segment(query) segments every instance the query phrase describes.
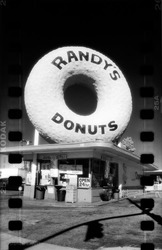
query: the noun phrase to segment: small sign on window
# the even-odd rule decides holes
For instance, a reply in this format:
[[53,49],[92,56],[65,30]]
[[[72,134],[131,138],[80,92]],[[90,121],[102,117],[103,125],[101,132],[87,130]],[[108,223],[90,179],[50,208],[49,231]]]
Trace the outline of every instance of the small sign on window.
[[78,180],[78,187],[81,188],[90,188],[91,184],[90,182],[90,178],[81,178],[81,176]]

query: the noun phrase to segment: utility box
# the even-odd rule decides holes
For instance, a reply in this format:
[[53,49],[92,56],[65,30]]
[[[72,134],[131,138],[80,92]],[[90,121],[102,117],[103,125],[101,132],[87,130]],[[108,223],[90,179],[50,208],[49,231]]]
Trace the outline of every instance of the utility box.
[[66,188],[66,196],[65,201],[71,203],[76,203],[77,201],[77,187],[73,185],[68,185]]

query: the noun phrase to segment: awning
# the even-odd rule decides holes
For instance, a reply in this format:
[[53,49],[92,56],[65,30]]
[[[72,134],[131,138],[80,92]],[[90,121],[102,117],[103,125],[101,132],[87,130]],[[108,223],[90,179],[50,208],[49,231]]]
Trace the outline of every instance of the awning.
[[145,174],[150,175],[162,175],[162,170],[154,170],[152,171],[148,170],[150,171],[145,171]]
[[145,170],[156,170],[159,168],[152,164],[141,164],[140,161],[140,157],[136,155],[135,154],[118,147],[111,143],[101,142],[86,142],[84,143],[63,144],[44,144],[35,146],[33,145],[18,146],[2,148],[1,147],[0,154],[4,154],[19,153],[23,155],[32,154],[39,154],[43,153],[44,154],[48,153],[57,154],[61,154],[71,152],[85,152],[90,151],[90,152],[94,151],[102,153],[103,155],[107,155],[108,157],[112,157],[118,159],[124,159],[129,160],[138,164],[139,164],[144,167]]

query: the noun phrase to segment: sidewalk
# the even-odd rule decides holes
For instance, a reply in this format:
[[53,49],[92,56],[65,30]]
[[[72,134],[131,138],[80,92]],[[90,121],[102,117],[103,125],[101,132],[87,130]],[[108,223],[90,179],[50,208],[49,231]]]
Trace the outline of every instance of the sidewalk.
[[[33,246],[29,247],[28,245],[29,243],[31,244],[35,242],[24,238],[23,238],[15,236],[5,233],[1,233],[1,240],[0,249],[3,250],[9,250],[9,243],[20,243],[24,245],[24,249],[31,250],[45,250],[43,249],[50,250],[79,250],[75,248],[73,248],[61,246],[45,243],[39,243]],[[115,247],[107,248],[103,247],[97,249],[99,250],[140,250],[140,248],[130,247],[130,246],[128,247]],[[82,250],[86,250],[84,249],[79,249]]]
[[19,237],[5,233],[1,233],[0,238],[1,238],[0,249],[3,250],[9,250],[9,244],[12,243],[22,243],[20,244],[24,245],[24,249],[35,250],[45,250],[43,249],[50,250],[79,250],[77,249],[76,249],[68,247],[59,246],[51,244],[44,243],[40,243],[36,245],[29,247],[28,248],[28,244],[36,243],[34,241],[27,239]]
[[21,193],[20,196],[17,192],[17,194],[12,194],[8,192],[6,194],[2,193],[0,194],[3,200],[4,196],[6,200],[7,197],[8,199],[12,197],[13,198],[18,198],[18,197],[22,199],[24,205],[27,204],[34,205],[32,204],[38,205],[42,207],[46,206],[55,207],[62,207],[60,208],[66,207],[64,208],[77,207],[75,208],[80,207],[93,207],[106,205],[112,202],[118,202],[121,200],[126,199],[124,198],[117,200],[113,199],[108,201],[100,201],[91,203],[89,202],[77,202],[71,203],[73,202],[58,201],[53,198],[37,199],[24,196]]
[[[34,199],[32,199],[28,197],[20,196],[25,204],[26,201],[28,204],[32,204],[34,203],[36,205],[45,206],[45,205],[53,207],[65,207],[65,208],[69,207],[81,208],[92,207],[103,206],[112,203],[121,202],[119,201],[126,200],[128,198],[134,197],[138,197],[143,198],[144,196],[148,196],[153,194],[151,193],[146,193],[144,195],[143,193],[139,194],[133,195],[129,197],[124,197],[117,199],[112,199],[108,201],[100,201],[91,203],[87,202],[79,202],[73,203],[62,201],[58,201],[51,198],[46,198],[42,200]],[[155,197],[157,196],[154,193]]]
[[43,199],[45,200],[32,199],[25,197],[21,197],[23,201],[23,203],[33,204],[42,206],[59,207],[57,208],[62,207],[69,208],[73,207],[78,208],[90,207],[103,206],[113,202],[119,202],[119,200],[113,200],[115,199],[108,201],[100,201],[91,203],[87,202],[82,202],[70,203],[63,201],[57,201],[53,199]]
[[[162,198],[161,196],[157,196],[156,192],[150,192],[146,193],[143,193],[134,195],[127,197],[123,197],[119,199],[112,199],[108,201],[100,201],[91,203],[87,202],[78,202],[74,203],[62,201],[58,201],[52,198],[47,198],[39,200],[40,199],[34,199],[20,195],[15,195],[15,197],[19,197],[23,200],[23,204],[25,204],[25,203],[38,205],[42,207],[43,206],[60,207],[70,208],[71,207],[79,208],[84,207],[82,208],[90,207],[94,207],[107,205],[107,204],[119,202],[128,198],[138,197],[142,198],[152,196]],[[11,197],[11,195],[6,193],[7,194],[2,194],[9,198]]]
[[[68,250],[79,250],[79,249],[73,248],[61,246],[45,243],[40,243],[36,245],[29,247],[27,247],[28,243],[30,243],[31,244],[35,242],[24,238],[22,238],[5,233],[2,233],[1,236],[1,240],[0,249],[3,250],[9,250],[9,243],[20,243],[24,245],[26,244],[26,247],[23,249],[32,250]],[[101,247],[95,250],[139,250],[142,248],[130,247],[132,246],[128,246],[124,247]],[[85,249],[80,249],[81,250],[87,250]],[[158,249],[158,250],[162,250],[162,249]]]

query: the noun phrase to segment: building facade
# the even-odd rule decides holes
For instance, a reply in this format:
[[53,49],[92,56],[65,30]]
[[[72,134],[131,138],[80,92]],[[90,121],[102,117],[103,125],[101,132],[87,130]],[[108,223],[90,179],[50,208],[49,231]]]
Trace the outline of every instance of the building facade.
[[[57,200],[57,188],[60,188],[66,191],[66,195],[68,196],[68,191],[69,187],[75,189],[76,197],[74,202],[94,202],[101,201],[101,194],[108,186],[113,192],[117,189],[120,189],[120,194],[122,197],[122,192],[129,190],[143,189],[140,183],[140,178],[144,175],[146,170],[154,170],[157,168],[151,164],[147,165],[142,165],[138,156],[130,152],[113,145],[112,143],[96,142],[98,143],[54,144],[50,144],[34,146],[30,145],[26,146],[7,148],[0,153],[9,154],[21,152],[23,156],[23,162],[26,173],[24,195],[35,199],[35,189],[37,185],[45,186],[46,188],[45,198],[49,199]],[[68,201],[65,196],[65,201]]]

